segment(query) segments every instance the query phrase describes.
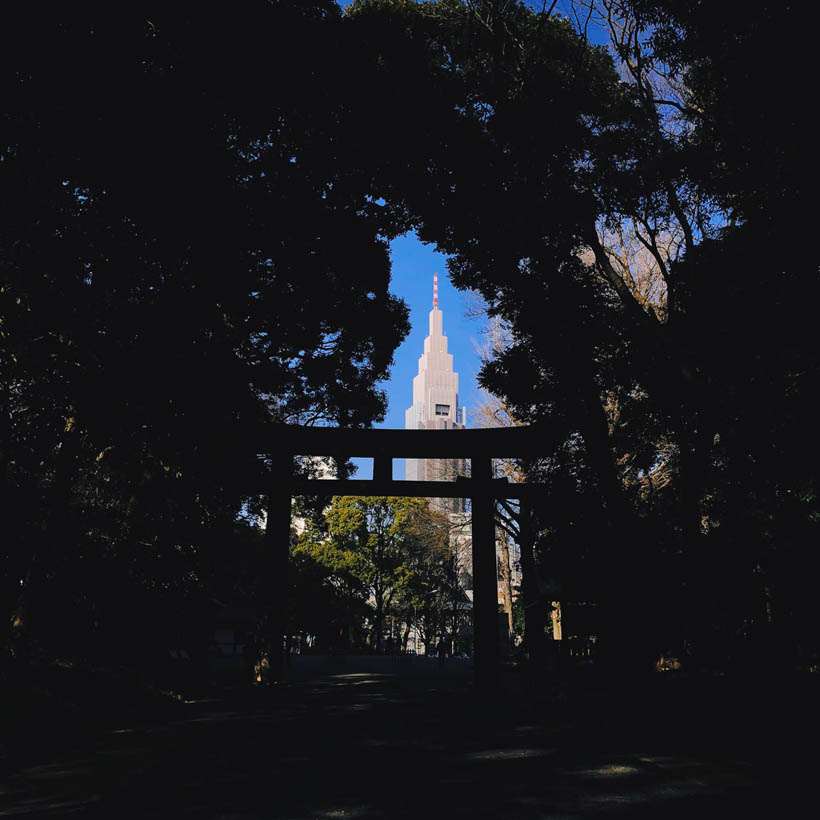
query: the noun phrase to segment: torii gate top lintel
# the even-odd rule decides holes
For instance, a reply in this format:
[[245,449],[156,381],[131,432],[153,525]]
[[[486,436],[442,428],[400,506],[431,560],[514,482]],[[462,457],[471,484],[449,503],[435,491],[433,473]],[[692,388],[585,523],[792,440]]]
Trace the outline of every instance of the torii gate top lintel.
[[549,434],[546,425],[536,425],[501,428],[481,428],[450,430],[414,430],[377,428],[359,429],[281,425],[271,429],[265,439],[272,445],[271,450],[298,455],[408,458],[519,457],[534,453],[543,448],[544,437]]
[[[287,482],[293,495],[323,494],[332,495],[392,495],[428,497],[517,498],[538,496],[545,489],[541,484],[511,484],[504,479],[492,479],[491,458],[533,456],[543,450],[546,426],[538,425],[503,428],[484,428],[449,430],[354,429],[282,425],[275,428],[268,437],[271,456],[289,463],[293,456],[327,456],[339,458],[360,457],[374,459],[373,479],[364,480],[319,480],[287,475]],[[453,482],[440,481],[432,482],[392,480],[392,459],[409,457],[435,459],[466,458],[472,462],[472,475]]]

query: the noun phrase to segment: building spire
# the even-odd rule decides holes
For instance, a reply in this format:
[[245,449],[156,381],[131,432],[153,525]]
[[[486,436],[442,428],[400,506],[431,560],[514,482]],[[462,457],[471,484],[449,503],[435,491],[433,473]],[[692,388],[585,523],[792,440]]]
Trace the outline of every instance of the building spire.
[[[429,315],[429,334],[424,340],[423,352],[419,359],[418,373],[413,379],[413,405],[405,410],[405,429],[423,430],[456,430],[466,427],[465,409],[458,404],[458,375],[453,369],[453,355],[448,352],[448,341],[443,332],[443,314],[439,307],[438,273],[433,274],[433,303]],[[413,481],[448,481],[466,471],[464,459],[439,459],[409,458],[405,460],[406,479]],[[464,513],[466,508],[463,499],[448,499],[442,502],[437,500],[432,502],[434,510],[447,513]]]

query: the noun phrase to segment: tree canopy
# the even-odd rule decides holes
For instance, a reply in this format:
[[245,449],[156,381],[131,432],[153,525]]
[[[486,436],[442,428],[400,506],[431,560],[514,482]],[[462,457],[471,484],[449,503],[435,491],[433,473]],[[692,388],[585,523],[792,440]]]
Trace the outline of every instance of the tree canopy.
[[[379,386],[408,327],[406,306],[389,292],[389,239],[409,229],[447,254],[455,286],[479,292],[504,338],[480,378],[518,423],[545,422],[544,458],[524,460],[517,468],[548,483],[536,553],[574,588],[605,602],[614,642],[619,619],[635,624],[630,644],[646,661],[664,640],[727,656],[742,637],[778,635],[809,665],[818,645],[804,626],[816,616],[807,581],[816,574],[817,489],[813,398],[819,386],[812,313],[819,285],[809,237],[808,110],[795,86],[811,51],[796,45],[783,60],[765,60],[772,44],[804,29],[791,7],[730,2],[715,10],[688,0],[594,0],[579,17],[515,0],[357,0],[343,13],[331,0],[278,0],[228,15],[189,4],[147,10],[142,4],[56,9],[14,8],[1,34],[0,82],[7,105],[0,119],[0,353],[3,495],[11,511],[2,584],[11,617],[8,643],[18,654],[49,645],[54,650],[125,619],[125,602],[212,600],[233,543],[249,561],[232,588],[238,599],[249,589],[259,538],[246,519],[255,502],[246,480],[260,470],[259,446],[248,433],[271,421],[365,426],[383,417],[386,399]],[[351,582],[377,588],[360,556],[379,526],[352,502],[338,502],[329,520],[332,548]],[[590,24],[607,35],[608,47],[591,43]]]
[[[649,659],[666,639],[706,660],[751,635],[765,637],[774,629],[802,656],[815,651],[798,624],[809,621],[809,595],[799,579],[813,575],[816,469],[801,453],[817,439],[811,404],[818,376],[811,312],[818,281],[804,236],[807,210],[805,134],[812,132],[791,78],[805,75],[807,50],[798,48],[778,62],[759,57],[800,28],[794,13],[769,4],[726,4],[717,15],[693,2],[590,2],[575,21],[517,1],[410,3],[369,1],[354,4],[352,18],[380,33],[378,68],[430,95],[428,136],[414,143],[422,173],[387,168],[385,190],[394,191],[422,236],[450,254],[449,271],[458,287],[477,289],[506,333],[506,344],[482,369],[481,384],[504,400],[517,422],[548,421],[547,458],[523,464],[529,475],[549,482],[552,492],[541,506],[543,561],[562,568],[569,586],[608,605],[611,626]],[[590,20],[610,39],[608,49],[589,42]],[[614,625],[621,620],[634,624],[627,634]],[[659,612],[652,624],[642,613]]]
[[[89,4],[80,9],[14,9],[4,25],[0,74],[7,111],[0,120],[0,176],[3,185],[1,327],[4,498],[13,514],[12,532],[4,540],[4,601],[24,596],[14,621],[19,632],[31,626],[34,591],[57,583],[80,610],[99,611],[98,593],[84,585],[110,585],[115,577],[146,573],[149,588],[171,583],[160,567],[168,561],[190,586],[206,585],[209,549],[226,549],[258,468],[258,444],[249,434],[264,420],[365,426],[384,414],[385,398],[377,383],[387,375],[394,350],[408,330],[407,309],[388,289],[390,220],[372,204],[362,157],[345,136],[354,99],[336,69],[348,53],[339,33],[341,14],[333,2],[252,4],[242,14],[228,15],[184,3],[167,9]],[[82,585],[64,567],[82,567]]]
[[306,556],[326,571],[329,587],[338,591],[343,589],[353,602],[359,600],[370,608],[370,645],[377,650],[383,649],[386,616],[399,615],[408,626],[416,618],[419,608],[428,628],[440,608],[440,599],[449,593],[452,559],[448,537],[449,523],[445,517],[431,511],[425,499],[393,497],[336,497],[325,512],[323,526],[308,527],[297,543],[296,554]]

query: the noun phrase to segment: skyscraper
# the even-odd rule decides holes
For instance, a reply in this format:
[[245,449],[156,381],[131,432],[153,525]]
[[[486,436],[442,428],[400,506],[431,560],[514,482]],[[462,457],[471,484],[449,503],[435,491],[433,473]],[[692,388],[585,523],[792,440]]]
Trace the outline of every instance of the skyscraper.
[[[424,351],[419,360],[419,370],[413,381],[413,405],[406,410],[405,429],[463,429],[466,425],[466,409],[458,405],[458,375],[453,369],[453,356],[447,350],[447,337],[443,334],[442,313],[438,306],[438,275],[434,274],[433,307],[429,314],[429,333],[424,343]],[[406,480],[435,481],[454,480],[457,475],[466,475],[466,463],[464,459],[406,459]],[[443,513],[460,514],[465,512],[465,499],[437,499],[430,499],[431,507]]]

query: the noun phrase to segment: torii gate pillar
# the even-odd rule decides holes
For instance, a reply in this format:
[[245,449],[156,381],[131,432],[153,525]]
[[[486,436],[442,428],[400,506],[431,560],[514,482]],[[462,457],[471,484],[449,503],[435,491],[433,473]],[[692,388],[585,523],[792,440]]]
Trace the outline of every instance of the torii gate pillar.
[[[265,536],[267,575],[266,581],[270,584],[268,619],[268,636],[271,643],[269,648],[270,680],[281,681],[284,671],[284,637],[287,630],[287,602],[289,579],[288,575],[291,523],[291,493],[285,480],[284,487],[274,486],[270,491],[267,508],[267,518]],[[281,478],[288,478],[292,474],[293,458],[286,453],[274,459],[275,475]]]
[[[495,689],[499,682],[499,654],[497,584],[494,505],[493,499],[485,495],[471,498],[472,514],[473,599],[474,645],[474,659],[475,679],[477,687],[486,691]],[[476,482],[492,480],[492,463],[490,457],[480,456],[471,458],[472,480]]]

